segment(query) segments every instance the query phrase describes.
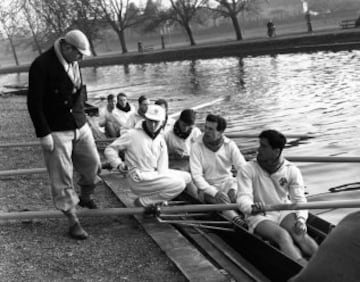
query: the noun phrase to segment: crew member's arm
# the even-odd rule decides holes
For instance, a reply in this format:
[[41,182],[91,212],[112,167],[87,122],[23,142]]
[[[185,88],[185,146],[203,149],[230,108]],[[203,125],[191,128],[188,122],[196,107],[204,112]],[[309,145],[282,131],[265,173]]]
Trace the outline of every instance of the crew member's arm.
[[[305,196],[305,192],[303,179],[300,171],[297,167],[293,166],[292,167],[290,174],[289,192],[290,198],[291,201],[297,203],[306,203],[307,201],[306,197]],[[297,220],[296,224],[296,228],[300,230],[301,231],[306,231],[306,221],[308,217],[308,210],[297,210],[296,213]]]
[[106,124],[106,109],[102,109],[100,112],[99,116],[98,123],[100,127],[104,127]]
[[190,161],[189,160],[191,173],[194,182],[197,187],[199,190],[212,196],[213,198],[217,194],[218,190],[207,182],[204,177],[203,168],[202,162],[206,161],[204,160],[202,155],[201,150],[197,143],[194,143],[191,148]]
[[245,214],[251,214],[252,212],[252,206],[254,205],[253,188],[253,183],[251,169],[248,165],[245,165],[239,169],[237,176],[238,189],[236,202],[239,206],[240,211]]
[[162,136],[158,136],[158,138],[161,138],[160,145],[160,155],[158,161],[158,165],[157,169],[159,173],[163,173],[167,171],[165,170],[168,170],[169,166],[169,159],[167,146],[165,141]]
[[127,133],[118,138],[109,145],[108,145],[104,151],[104,154],[106,158],[110,163],[113,168],[117,168],[121,170],[125,169],[124,168],[124,164],[119,155],[119,151],[126,150],[129,145],[130,143],[131,145],[131,134]]
[[240,151],[240,150],[236,144],[235,142],[230,142],[231,154],[232,162],[236,170],[239,171],[241,167],[243,167],[246,163],[246,161],[244,157]]

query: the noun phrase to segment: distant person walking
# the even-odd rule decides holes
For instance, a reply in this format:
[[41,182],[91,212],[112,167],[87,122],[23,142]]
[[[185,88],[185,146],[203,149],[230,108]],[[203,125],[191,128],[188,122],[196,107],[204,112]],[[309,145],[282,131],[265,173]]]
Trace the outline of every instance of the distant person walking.
[[313,31],[311,20],[311,16],[310,11],[307,11],[305,15],[305,18],[307,26],[307,31],[310,33],[314,32]]
[[276,36],[276,32],[274,23],[270,20],[267,24],[267,33],[269,38],[274,37]]
[[[71,30],[63,37],[55,41],[54,46],[34,60],[29,71],[29,88],[27,102],[29,112],[36,131],[36,135],[40,140],[48,173],[50,177],[52,197],[56,208],[62,211],[68,219],[70,227],[69,233],[72,238],[79,239],[86,239],[89,235],[81,226],[76,214],[76,204],[92,209],[97,207],[92,197],[98,178],[97,174],[100,169],[100,160],[92,132],[86,120],[84,109],[84,103],[86,99],[86,91],[78,63],[83,57],[91,55],[90,47],[87,37],[79,30]],[[79,184],[81,189],[79,198],[73,186],[73,167],[77,170],[80,176]]]

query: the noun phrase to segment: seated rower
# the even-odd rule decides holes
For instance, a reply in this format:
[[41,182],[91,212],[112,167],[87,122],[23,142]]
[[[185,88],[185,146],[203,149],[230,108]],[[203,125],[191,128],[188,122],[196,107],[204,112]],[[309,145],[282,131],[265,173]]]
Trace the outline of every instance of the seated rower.
[[250,161],[239,171],[237,176],[238,186],[237,202],[241,211],[246,215],[246,220],[249,226],[250,231],[259,235],[266,240],[276,243],[283,252],[293,259],[301,264],[307,264],[303,256],[310,257],[316,252],[318,245],[307,233],[306,221],[308,216],[308,211],[304,210],[294,211],[272,211],[265,214],[253,214],[264,205],[280,204],[293,202],[298,203],[303,203],[307,202],[304,192],[304,184],[300,170],[293,164],[284,159],[282,152],[286,142],[285,136],[279,132],[274,130],[265,130],[259,134],[260,144],[258,151],[257,159]]
[[109,94],[107,97],[107,104],[105,108],[100,111],[99,117],[99,121],[98,123],[100,127],[104,127],[105,129],[105,133],[106,137],[110,138],[119,137],[120,135],[120,128],[121,124],[117,117],[115,113],[115,108],[116,102],[115,98],[113,94]]
[[[235,142],[223,135],[226,128],[226,120],[221,116],[209,114],[206,118],[204,130],[204,134],[199,137],[191,147],[190,158],[190,167],[193,180],[199,191],[199,199],[206,203],[234,203],[236,199],[237,188],[237,184],[236,180],[233,176],[231,170],[233,165],[238,171],[246,162]],[[240,219],[239,214],[234,210],[222,212],[228,219],[238,223]]]
[[134,111],[135,113],[135,107],[131,104],[128,101],[127,96],[126,94],[121,92],[117,96],[117,100],[115,112],[117,119],[120,121],[121,125],[121,129],[125,128],[127,124],[127,122],[130,116]]
[[131,113],[128,118],[124,131],[124,132],[130,129],[135,128],[136,125],[145,119],[145,114],[150,104],[150,100],[143,95],[138,98],[138,110]]
[[166,115],[165,119],[162,126],[163,131],[165,132],[170,129],[173,125],[175,121],[171,118],[168,115],[168,104],[166,100],[164,99],[157,99],[154,104],[157,105],[158,105],[164,108]]
[[[160,131],[161,125],[165,118],[165,112],[163,108],[157,105],[150,105],[145,115],[145,120],[135,128],[128,131],[106,148],[104,152],[105,156],[113,167],[127,173],[129,185],[132,191],[139,196],[135,201],[135,206],[149,206],[166,201],[171,200],[180,194],[191,181],[191,175],[187,172],[174,170],[168,168],[168,155],[166,143]],[[125,153],[125,163],[119,157],[119,153],[123,149]]]
[[191,146],[195,141],[201,134],[200,129],[195,126],[196,114],[195,110],[189,109],[184,109],[181,113],[179,118],[168,131],[165,132],[164,137],[168,147],[169,159],[176,163],[182,169],[186,171],[190,171],[189,163],[189,159]]

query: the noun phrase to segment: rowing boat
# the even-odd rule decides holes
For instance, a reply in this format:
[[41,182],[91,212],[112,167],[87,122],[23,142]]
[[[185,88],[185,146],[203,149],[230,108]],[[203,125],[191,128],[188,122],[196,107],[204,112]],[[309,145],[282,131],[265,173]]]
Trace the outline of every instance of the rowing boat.
[[[211,230],[224,240],[229,245],[241,255],[246,261],[252,265],[261,273],[271,281],[286,281],[298,273],[302,268],[302,266],[282,252],[275,246],[263,240],[259,237],[249,232],[245,225],[233,225],[233,232],[227,230],[221,227],[223,226],[224,217],[218,213],[212,213],[201,217],[196,216],[196,220],[200,220],[200,222],[214,222],[219,221],[219,225],[212,224],[212,227],[216,226],[220,228],[212,229]],[[319,244],[323,241],[334,226],[328,222],[315,215],[310,213],[307,223],[309,235]],[[191,203],[198,202],[186,194],[185,198],[187,202]],[[179,199],[184,200],[184,195]]]
[[[197,229],[198,227],[208,234],[214,234],[219,237],[229,246],[239,254],[250,267],[251,271],[250,276],[255,277],[254,281],[263,281],[264,279],[258,276],[263,277],[270,281],[286,281],[291,277],[297,274],[303,267],[279,250],[278,248],[249,232],[245,226],[235,225],[231,225],[220,213],[212,212],[203,213],[195,212],[187,212],[186,215],[177,213],[168,213],[165,208],[164,211],[156,215],[160,222],[174,224],[183,234],[187,233],[181,228],[190,228]],[[333,225],[311,213],[307,222],[309,235],[313,237],[319,244],[324,240],[333,227]],[[125,179],[119,176],[119,174],[109,173],[104,179],[105,183],[113,190],[118,190],[124,196],[124,191]],[[187,194],[183,194],[174,200],[176,202],[185,202],[184,210],[186,210],[187,204],[197,204],[200,202]],[[128,190],[125,196],[127,202],[131,208],[132,201],[131,194]],[[123,183],[119,188],[119,181]],[[210,250],[201,250],[205,252]]]

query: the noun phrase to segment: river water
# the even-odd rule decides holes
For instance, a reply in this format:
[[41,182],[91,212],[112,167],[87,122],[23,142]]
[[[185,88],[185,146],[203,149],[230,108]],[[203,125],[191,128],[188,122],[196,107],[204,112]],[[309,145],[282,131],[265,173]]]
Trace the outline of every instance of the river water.
[[[280,130],[285,134],[313,134],[315,138],[299,142],[287,149],[284,155],[299,156],[360,156],[360,117],[359,113],[360,69],[360,51],[343,51],[341,52],[320,52],[308,54],[293,54],[240,58],[228,58],[126,66],[113,66],[98,68],[87,68],[82,71],[88,88],[90,102],[101,106],[101,101],[97,98],[112,93],[125,92],[135,103],[138,96],[145,95],[152,99],[161,98],[168,99],[171,113],[220,98],[225,99],[210,106],[199,109],[199,121],[203,121],[206,114],[210,112],[225,115],[229,124],[228,132],[239,132],[257,134],[262,130],[271,128]],[[341,184],[360,181],[360,164],[338,163],[297,163],[301,169],[310,194],[325,192],[331,187]],[[27,74],[13,75],[0,76],[0,85],[26,83]],[[237,141],[242,148],[256,146],[256,140],[241,139]]]

